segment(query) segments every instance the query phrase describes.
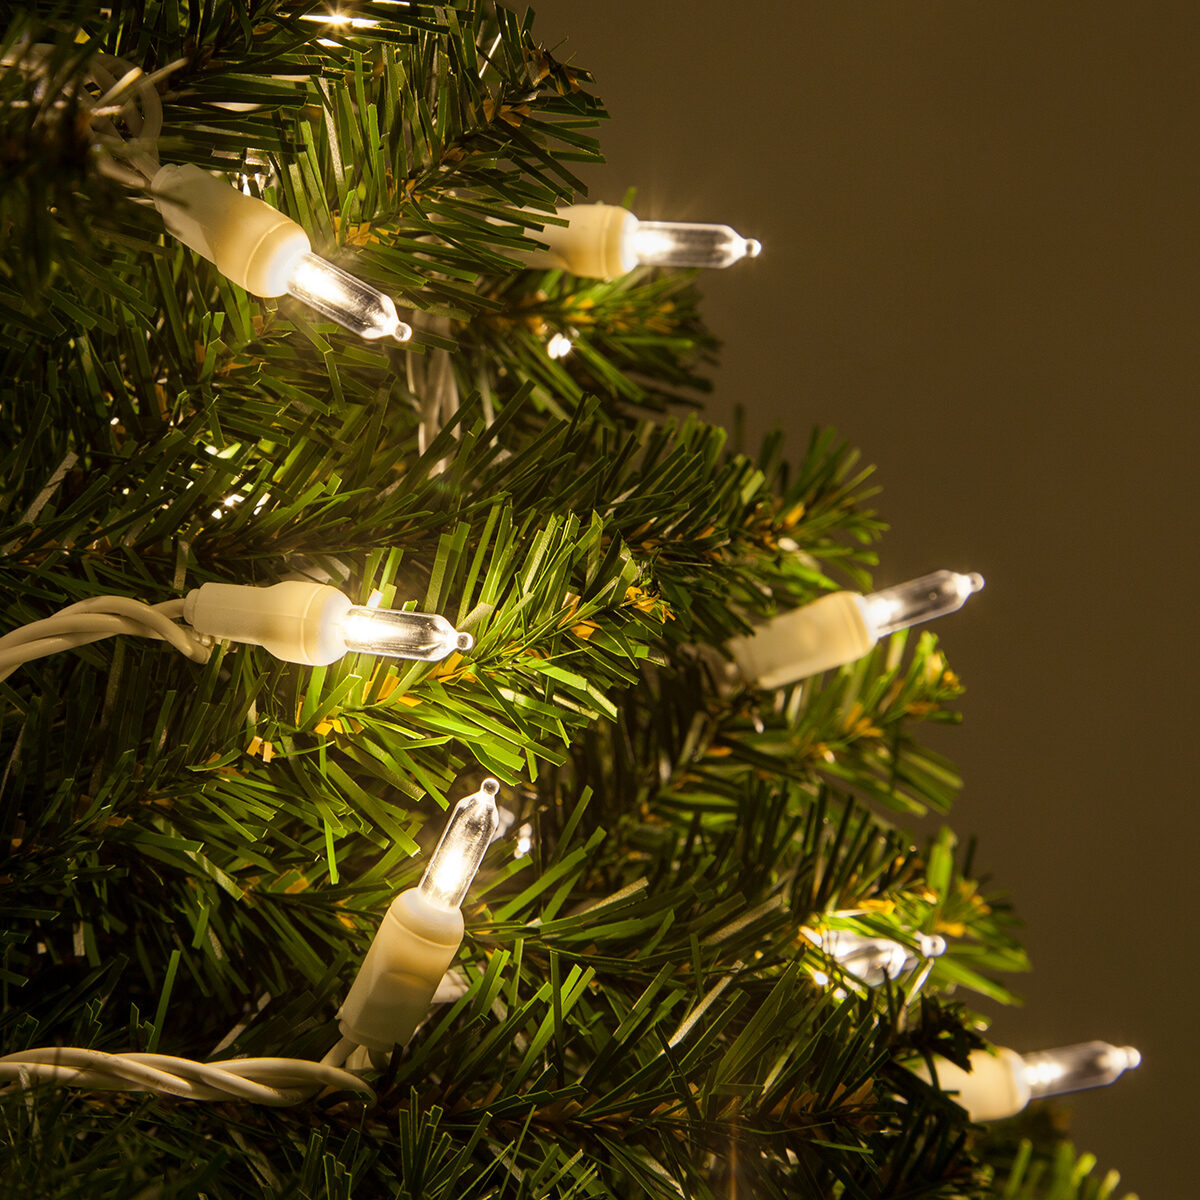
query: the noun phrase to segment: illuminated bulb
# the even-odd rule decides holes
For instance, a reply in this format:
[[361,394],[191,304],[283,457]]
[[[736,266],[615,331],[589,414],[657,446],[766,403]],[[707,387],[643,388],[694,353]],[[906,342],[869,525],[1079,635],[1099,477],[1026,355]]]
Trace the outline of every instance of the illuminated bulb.
[[457,651],[463,652],[472,649],[473,639],[470,634],[457,631],[446,618],[438,614],[397,611],[365,606],[352,606],[341,621],[341,633],[346,650],[428,661],[438,661]]
[[983,588],[985,580],[979,573],[963,574],[947,570],[939,571],[862,597],[861,605],[866,623],[877,639],[907,627],[957,611],[971,595]]
[[573,347],[572,339],[561,333],[556,333],[547,341],[546,350],[547,356],[554,360],[562,359],[570,353]]
[[918,964],[920,959],[940,956],[946,949],[945,940],[937,935],[914,934],[914,939],[918,942],[919,950],[915,953],[894,940],[864,935],[852,930],[823,930],[819,935],[821,949],[832,958],[838,961],[844,971],[870,987],[880,986],[887,979],[895,980]]
[[[939,1057],[934,1060],[938,1086],[966,1110],[973,1121],[988,1121],[1010,1117],[1021,1111],[1033,1099],[1111,1084],[1126,1070],[1138,1067],[1142,1058],[1133,1047],[1117,1047],[1104,1042],[1094,1041],[1026,1055],[1001,1047],[993,1054],[985,1050],[974,1050],[969,1057],[970,1071],[965,1071]],[[927,1082],[932,1082],[927,1063],[911,1063],[908,1068]]]
[[640,265],[722,268],[761,252],[760,242],[745,238],[726,225],[642,221],[623,207],[601,204],[568,206],[557,211],[556,216],[569,222],[564,226],[548,224],[532,235],[549,249],[531,252],[525,257],[530,266],[566,269],[577,275],[612,280]]
[[351,651],[436,662],[456,651],[469,651],[474,643],[471,634],[457,631],[443,615],[356,606],[337,588],[308,581],[289,581],[265,587],[207,583],[185,596],[184,619],[196,632],[240,643],[260,645],[280,660],[316,666],[333,663]]
[[392,336],[401,342],[412,337],[412,328],[399,320],[393,299],[329,262],[310,252],[301,255],[295,262],[286,282],[287,293],[327,317],[370,341]]
[[745,681],[763,689],[778,688],[819,673],[851,663],[870,651],[880,638],[897,630],[958,610],[969,596],[983,587],[984,579],[978,574],[961,574],[944,569],[903,584],[864,596],[850,592],[835,592],[765,622],[746,637],[733,638],[727,647]]
[[522,858],[529,854],[532,848],[532,840],[533,828],[531,823],[525,822],[519,827],[517,844],[513,854],[513,858]]
[[352,16],[337,11],[324,14],[307,14],[299,16],[302,20],[336,26],[348,26],[354,28],[370,28],[377,27],[380,23],[376,19]]
[[1021,1055],[1025,1079],[1033,1099],[1109,1085],[1127,1070],[1139,1067],[1141,1054],[1132,1047],[1117,1047],[1102,1041],[1092,1041],[1045,1051]]
[[308,236],[299,225],[262,200],[241,191],[221,176],[210,174],[192,164],[162,166],[151,181],[151,193],[170,234],[216,266],[228,279],[256,296],[273,297],[289,294],[366,339],[394,338],[404,341],[411,337],[412,329],[399,320],[392,298],[312,253]]
[[433,904],[455,909],[459,907],[499,824],[500,819],[495,800],[500,786],[495,779],[489,778],[483,782],[479,791],[458,802],[445,829],[419,885],[419,890]]
[[756,258],[761,251],[761,242],[744,238],[728,225],[639,221],[633,235],[633,254],[638,264],[680,268],[725,268],[744,258]]
[[500,787],[496,779],[486,778],[477,792],[459,801],[453,811],[419,885],[398,895],[390,906],[338,1014],[342,1035],[371,1050],[388,1051],[394,1046],[405,1044],[427,1013],[437,991],[460,946],[464,930],[461,903],[500,821],[495,799]]

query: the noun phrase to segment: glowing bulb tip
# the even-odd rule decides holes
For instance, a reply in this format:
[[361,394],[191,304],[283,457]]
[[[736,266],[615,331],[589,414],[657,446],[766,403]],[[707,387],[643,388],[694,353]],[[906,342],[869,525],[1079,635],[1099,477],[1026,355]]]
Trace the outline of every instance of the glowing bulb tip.
[[985,579],[979,572],[973,572],[966,575],[971,594],[982,590],[985,585]]
[[918,935],[921,952],[925,957],[940,957],[946,952],[947,944],[942,935]]
[[745,239],[744,248],[745,257],[752,258],[758,257],[762,249],[762,243],[755,239]]
[[456,649],[461,652],[465,652],[471,650],[474,645],[474,638],[470,633],[460,632],[456,636]]
[[499,793],[500,787],[499,781],[491,777],[484,779],[480,786],[480,791],[494,797]]
[[1126,1069],[1134,1069],[1140,1066],[1142,1059],[1140,1052],[1137,1049],[1130,1046],[1121,1048],[1126,1060]]
[[391,335],[398,341],[403,343],[408,341],[412,338],[413,330],[411,326],[403,322],[398,322]]

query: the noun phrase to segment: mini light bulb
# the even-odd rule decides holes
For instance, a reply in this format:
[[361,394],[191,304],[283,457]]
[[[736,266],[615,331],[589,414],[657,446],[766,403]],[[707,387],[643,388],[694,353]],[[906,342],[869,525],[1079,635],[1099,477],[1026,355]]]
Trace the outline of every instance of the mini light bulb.
[[743,237],[728,225],[648,221],[638,220],[632,235],[632,253],[638,264],[678,268],[726,268],[744,258],[757,257],[762,249],[760,241]]
[[151,195],[169,234],[214,264],[223,275],[252,294],[262,297],[291,295],[366,339],[392,337],[404,342],[412,336],[411,327],[400,321],[392,299],[331,263],[312,253],[310,240],[302,227],[261,199],[243,192],[222,176],[211,174],[192,164],[164,164],[151,181]]
[[297,257],[287,278],[286,291],[290,295],[365,339],[374,340],[390,337],[406,342],[412,335],[412,328],[399,319],[393,300],[368,284],[315,254],[308,252]]
[[488,778],[482,782],[479,791],[459,801],[454,809],[419,885],[420,892],[435,905],[456,910],[461,904],[498,826],[500,819],[495,800],[500,788],[496,779]]
[[[1104,1042],[1096,1041],[1023,1055],[1005,1047],[996,1047],[994,1051],[976,1050],[969,1054],[967,1071],[937,1056],[933,1060],[937,1085],[965,1109],[973,1122],[1004,1119],[1021,1112],[1032,1099],[1110,1084],[1125,1071],[1139,1065],[1141,1056],[1133,1047],[1116,1047]],[[927,1082],[933,1082],[928,1062],[920,1061],[907,1064],[912,1072]]]
[[1020,1055],[1025,1077],[1032,1099],[1112,1084],[1125,1071],[1140,1066],[1141,1054],[1132,1047],[1118,1047],[1102,1041],[1091,1041],[1050,1050]]
[[353,606],[347,612],[341,623],[341,634],[347,651],[371,653],[416,660],[439,661],[455,651],[466,652],[474,646],[472,634],[458,631],[443,615]]
[[920,959],[940,956],[946,949],[945,939],[937,935],[914,934],[914,939],[918,942],[919,950],[915,953],[894,940],[860,934],[852,930],[835,929],[822,931],[819,935],[821,948],[826,954],[838,961],[844,971],[871,987],[878,987],[887,979],[895,980],[918,964]]
[[921,577],[862,597],[863,616],[877,639],[913,625],[951,613],[960,609],[969,596],[982,589],[985,581],[979,573],[962,574],[948,570],[940,570]]
[[577,275],[612,281],[639,265],[722,268],[761,252],[761,243],[743,237],[727,225],[641,221],[627,209],[609,204],[568,205],[555,213],[566,225],[546,224],[532,235],[548,249],[528,252],[523,259],[531,266],[565,269]]
[[501,820],[495,799],[500,789],[497,780],[485,777],[479,791],[457,802],[419,885],[405,890],[392,901],[338,1013],[342,1036],[380,1053],[407,1042],[426,1015],[444,977],[454,961],[465,930],[460,905]]
[[458,631],[442,615],[354,606],[346,595],[332,586],[294,579],[266,587],[207,583],[187,594],[184,604],[184,620],[197,632],[215,638],[262,646],[280,660],[316,666],[333,663],[352,651],[437,662],[455,651],[467,651],[474,645],[471,634]]
[[865,596],[850,592],[833,592],[763,623],[749,635],[732,639],[727,646],[742,678],[760,688],[778,688],[862,658],[885,635],[957,609],[984,584],[982,576],[945,570]]

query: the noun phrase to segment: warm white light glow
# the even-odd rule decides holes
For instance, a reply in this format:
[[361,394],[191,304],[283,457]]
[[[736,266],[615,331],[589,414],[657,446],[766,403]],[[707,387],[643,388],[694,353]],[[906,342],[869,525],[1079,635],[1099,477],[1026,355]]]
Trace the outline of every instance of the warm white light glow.
[[555,333],[547,343],[546,352],[549,358],[556,360],[564,358],[571,352],[573,345],[572,339],[561,333]]
[[1115,1046],[1102,1041],[1093,1041],[1022,1055],[1021,1060],[1026,1082],[1033,1098],[1070,1092],[1110,1084],[1126,1071],[1138,1067],[1142,1057],[1136,1048]]
[[875,637],[879,638],[921,622],[945,615],[960,609],[969,596],[983,588],[985,579],[978,573],[962,574],[947,570],[940,570],[919,578],[862,597],[861,603],[864,619]]
[[530,852],[533,844],[532,839],[533,828],[531,823],[526,822],[519,826],[517,844],[512,857],[521,858],[527,856]]
[[347,611],[342,619],[340,632],[347,650],[427,661],[440,661],[455,651],[466,652],[474,646],[472,634],[456,630],[443,615],[383,609],[369,606],[354,606]]
[[316,255],[306,252],[292,265],[286,287],[287,293],[369,341],[393,336],[397,341],[408,341],[412,335],[412,327],[400,321],[393,300],[368,284]]
[[921,958],[937,957],[946,951],[945,939],[935,935],[914,934],[919,948],[915,953],[893,939],[874,937],[843,929],[826,929],[819,934],[820,945],[823,952],[838,961],[844,972],[870,987],[880,986],[885,980],[896,979],[917,965]]
[[459,801],[452,813],[419,886],[420,891],[432,902],[446,908],[459,908],[476,873],[499,822],[495,798],[499,791],[499,782],[491,777],[482,782],[479,791]]
[[353,16],[337,11],[324,14],[304,14],[299,19],[339,27],[368,28],[377,27],[380,23],[377,19]]
[[632,245],[633,256],[639,264],[684,268],[725,268],[744,258],[755,258],[762,250],[760,241],[743,237],[727,225],[672,222],[639,221],[633,234]]

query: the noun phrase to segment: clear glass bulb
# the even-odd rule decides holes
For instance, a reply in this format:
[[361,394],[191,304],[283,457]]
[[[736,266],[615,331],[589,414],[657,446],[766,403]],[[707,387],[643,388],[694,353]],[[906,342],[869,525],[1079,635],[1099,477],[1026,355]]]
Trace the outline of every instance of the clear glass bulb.
[[495,800],[499,790],[498,780],[488,777],[482,783],[479,791],[459,801],[452,813],[418,888],[431,902],[446,908],[456,908],[460,906],[499,824],[500,819]]
[[1092,1041],[1020,1056],[1032,1099],[1111,1084],[1126,1070],[1136,1068],[1141,1062],[1141,1054],[1133,1047],[1118,1047],[1102,1041]]
[[724,268],[744,258],[757,256],[761,251],[761,242],[743,237],[727,225],[643,221],[639,220],[632,235],[633,256],[639,264],[683,268],[695,267]]
[[958,610],[970,595],[982,589],[985,581],[979,573],[962,574],[947,570],[940,570],[927,575],[862,597],[861,606],[867,625],[877,639],[899,630]]
[[844,971],[871,987],[877,987],[887,979],[896,979],[917,965],[921,957],[937,957],[945,952],[946,946],[944,939],[936,935],[914,934],[919,946],[919,952],[915,953],[894,940],[860,934],[850,930],[824,930],[820,935],[821,947],[826,954],[838,961]]
[[456,651],[468,651],[474,646],[472,634],[457,631],[443,615],[354,606],[346,612],[341,625],[341,632],[347,650],[427,661],[439,661]]
[[412,328],[399,319],[393,300],[368,284],[309,251],[297,259],[289,275],[286,290],[292,296],[329,318],[366,339],[375,340],[390,336],[405,342],[412,337]]

